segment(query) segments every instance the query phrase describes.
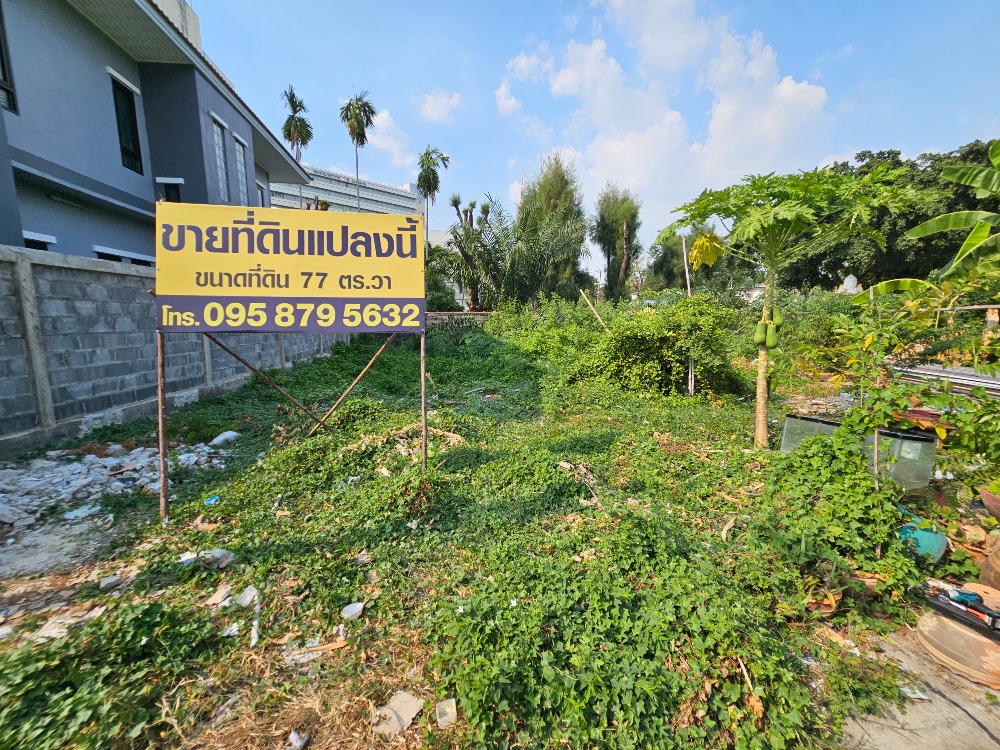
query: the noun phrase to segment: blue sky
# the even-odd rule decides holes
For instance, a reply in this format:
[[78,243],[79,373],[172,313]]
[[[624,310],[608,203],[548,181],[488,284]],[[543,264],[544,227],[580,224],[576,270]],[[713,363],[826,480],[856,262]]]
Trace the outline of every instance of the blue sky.
[[451,167],[442,174],[442,193],[430,215],[430,228],[447,229],[454,217],[447,200],[452,191],[481,201],[486,192],[514,207],[522,179],[530,179],[541,158],[557,149],[574,162],[589,211],[608,180],[631,189],[642,202],[640,238],[648,245],[670,218],[672,210],[707,187],[723,187],[750,173],[806,169],[868,149],[899,149],[906,155],[953,149],[976,138],[1000,137],[995,65],[988,34],[995,6],[985,1],[760,0],[740,2],[678,0],[510,1],[500,4],[387,2],[351,3],[322,0],[194,0],[205,49],[267,125],[277,133],[286,114],[278,95],[291,82],[306,102],[315,135],[302,160],[323,168],[354,172],[354,150],[337,113],[344,99],[366,88],[380,113],[360,158],[362,175],[393,185],[415,180],[417,154],[430,143],[451,156]]

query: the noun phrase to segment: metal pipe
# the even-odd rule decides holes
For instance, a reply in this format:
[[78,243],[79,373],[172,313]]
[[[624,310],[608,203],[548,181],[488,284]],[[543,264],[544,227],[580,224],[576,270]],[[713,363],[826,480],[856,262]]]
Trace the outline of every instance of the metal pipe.
[[350,393],[385,350],[390,343],[396,338],[397,333],[393,333],[371,359],[366,366],[329,410],[322,417],[317,419],[317,424],[310,431],[308,436],[312,436],[321,426],[325,426],[325,422],[333,413]]

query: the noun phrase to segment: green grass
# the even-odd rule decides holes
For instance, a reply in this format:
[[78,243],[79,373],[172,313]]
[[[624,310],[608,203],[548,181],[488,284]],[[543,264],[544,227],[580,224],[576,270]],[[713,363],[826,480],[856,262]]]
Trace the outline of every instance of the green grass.
[[[379,706],[398,688],[426,697],[456,697],[463,720],[456,729],[438,731],[430,708],[419,718],[424,744],[433,747],[831,747],[846,716],[900,698],[892,667],[830,651],[810,638],[812,575],[773,543],[771,505],[763,488],[772,454],[751,449],[752,408],[732,398],[703,399],[624,391],[610,383],[562,378],[569,348],[594,341],[589,320],[578,315],[550,353],[526,320],[498,319],[488,331],[447,332],[428,336],[428,370],[433,378],[431,470],[420,472],[418,356],[414,340],[389,348],[321,434],[306,439],[309,421],[256,381],[227,397],[202,401],[170,414],[170,438],[195,443],[230,428],[241,433],[225,470],[177,473],[170,526],[144,525],[132,535],[144,548],[119,554],[122,561],[143,561],[131,592],[142,601],[117,607],[66,641],[0,655],[2,749],[44,718],[55,739],[35,747],[86,746],[99,736],[106,747],[177,746],[179,731],[190,737],[233,694],[243,694],[235,720],[290,731],[289,720],[311,727],[316,743],[366,744],[367,701]],[[271,375],[304,403],[328,407],[361,369],[381,342],[362,337],[325,358]],[[239,639],[212,640],[204,631],[203,601],[224,581],[237,591],[251,583],[262,591],[261,646],[248,650],[249,610],[212,615],[216,632],[235,619],[244,622]],[[366,600],[365,623],[350,627],[350,646],[313,663],[310,673],[286,667],[280,656],[285,640],[332,639],[343,605]],[[150,615],[149,600],[165,608],[164,619],[190,612],[191,626],[158,632],[162,653],[153,666],[118,656],[140,646],[142,631],[131,624]],[[70,706],[61,695],[66,676],[43,670],[31,675],[30,665],[64,658],[67,651],[81,654],[78,690],[96,690],[110,708]],[[237,562],[222,572],[178,565],[179,554],[219,546],[234,551]],[[87,440],[150,441],[150,422],[104,429]],[[145,692],[126,676],[137,664],[147,672]],[[148,502],[134,509],[137,520],[155,520],[155,506]],[[827,679],[819,681],[804,657],[821,658]],[[268,746],[264,734],[238,737],[247,746]],[[219,527],[201,531],[191,523],[197,516]],[[375,559],[369,567],[355,561],[363,550]],[[15,679],[32,684],[32,693],[13,688]],[[106,652],[106,671],[95,670]]]

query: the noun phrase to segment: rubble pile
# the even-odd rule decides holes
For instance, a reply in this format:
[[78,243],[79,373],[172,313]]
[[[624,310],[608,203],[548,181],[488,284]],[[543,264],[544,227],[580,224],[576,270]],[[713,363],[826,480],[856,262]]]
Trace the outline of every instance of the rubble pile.
[[[111,445],[102,451],[103,456],[90,453],[82,455],[73,451],[53,451],[18,468],[0,469],[0,534],[10,536],[38,522],[41,511],[56,504],[76,509],[65,514],[66,520],[80,520],[100,510],[97,501],[105,494],[123,494],[138,488],[158,495],[160,487],[158,453],[155,447],[140,447],[130,451],[120,445]],[[170,471],[204,468],[224,468],[226,452],[200,442],[193,446],[184,446],[171,452]]]

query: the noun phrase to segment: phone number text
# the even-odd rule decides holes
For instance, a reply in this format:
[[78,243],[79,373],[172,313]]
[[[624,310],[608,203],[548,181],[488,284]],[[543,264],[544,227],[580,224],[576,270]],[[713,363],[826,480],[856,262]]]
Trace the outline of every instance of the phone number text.
[[184,331],[343,332],[421,331],[424,325],[425,299],[366,299],[268,298],[257,300],[250,298],[215,298],[176,296],[158,297],[158,329],[164,331]]

